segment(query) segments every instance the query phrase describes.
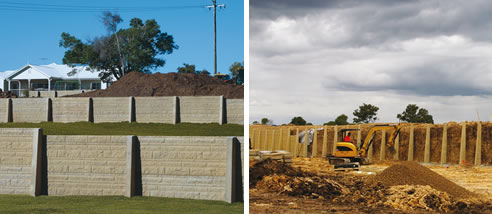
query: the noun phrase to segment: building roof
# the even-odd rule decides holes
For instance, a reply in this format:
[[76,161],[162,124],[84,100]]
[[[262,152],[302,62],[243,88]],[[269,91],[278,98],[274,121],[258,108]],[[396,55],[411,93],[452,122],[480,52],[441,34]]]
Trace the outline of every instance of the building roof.
[[[10,71],[0,72],[0,78],[9,79],[13,79],[21,74],[26,71],[30,71],[34,70],[35,71],[46,78],[61,79],[71,80],[84,79],[99,79],[99,75],[100,71],[89,71],[86,66],[81,66],[71,67],[67,65],[53,63],[48,65],[34,65],[28,64],[14,71]],[[68,73],[75,69],[77,72],[73,75],[69,77]],[[32,79],[37,79],[36,77]]]

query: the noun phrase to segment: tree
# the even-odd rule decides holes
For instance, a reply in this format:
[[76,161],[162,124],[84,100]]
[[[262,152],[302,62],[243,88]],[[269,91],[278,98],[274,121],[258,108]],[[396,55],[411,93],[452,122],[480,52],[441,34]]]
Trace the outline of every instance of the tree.
[[370,123],[374,122],[378,119],[376,116],[379,109],[378,107],[370,104],[367,104],[363,103],[363,105],[359,106],[359,109],[354,110],[353,115],[355,116],[353,120],[354,123]]
[[244,70],[244,66],[242,62],[234,62],[229,68],[229,70],[232,76],[232,79],[235,79],[238,74],[239,74],[240,70]]
[[[174,42],[173,36],[161,32],[160,27],[154,19],[143,21],[137,18],[131,19],[129,28],[118,30],[117,25],[123,21],[119,15],[104,11],[102,21],[108,31],[108,35],[94,38],[85,43],[68,33],[62,32],[59,46],[67,49],[63,58],[63,63],[73,66],[78,65],[87,65],[90,70],[97,70],[101,71],[99,75],[102,80],[119,79],[130,72],[138,72],[149,73],[156,68],[161,67],[165,65],[165,60],[159,57],[166,54],[170,54],[179,47]],[[72,75],[78,71],[74,70],[68,74]]]
[[429,123],[433,124],[433,118],[431,114],[430,116],[428,110],[427,110],[423,108],[419,108],[416,104],[408,104],[405,110],[405,111],[400,114],[397,114],[397,118],[402,121],[413,123]]
[[253,125],[256,125],[260,123],[257,121],[253,121]]
[[267,118],[262,118],[261,120],[261,124],[266,125],[272,125],[273,123],[273,121]]
[[300,116],[292,118],[291,122],[290,123],[290,124],[299,125],[306,125],[306,121]]
[[324,125],[347,125],[350,123],[346,120],[348,120],[348,116],[344,114],[342,114],[338,116],[335,120],[336,121],[329,121],[328,123],[324,123]]
[[196,66],[192,64],[183,63],[183,66],[177,68],[178,73],[188,73],[201,74],[205,74],[209,75],[210,73],[206,70],[196,70]]

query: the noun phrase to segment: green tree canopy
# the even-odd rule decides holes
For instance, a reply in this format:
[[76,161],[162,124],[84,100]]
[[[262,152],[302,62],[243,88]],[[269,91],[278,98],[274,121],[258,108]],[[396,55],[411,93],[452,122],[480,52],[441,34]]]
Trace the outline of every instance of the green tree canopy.
[[334,121],[329,121],[328,123],[324,123],[324,125],[347,125],[349,124],[348,120],[348,116],[344,114],[339,115]]
[[240,70],[244,70],[244,66],[242,62],[234,62],[229,68],[229,70],[232,76],[232,79],[235,79],[238,74],[239,74]]
[[261,120],[261,124],[266,125],[272,125],[273,123],[273,121],[267,118],[262,118]]
[[64,31],[61,35],[59,46],[67,49],[63,58],[63,63],[70,65],[86,65],[92,70],[101,70],[100,78],[107,81],[114,78],[119,79],[129,72],[138,72],[149,73],[156,68],[164,66],[165,60],[158,57],[166,54],[170,54],[179,47],[175,44],[173,36],[161,32],[160,27],[154,19],[143,21],[137,18],[131,19],[129,28],[125,29],[117,29],[117,25],[123,21],[119,15],[108,12],[104,12],[102,21],[108,31],[108,35],[100,37],[84,42]]
[[378,119],[376,116],[379,109],[379,107],[369,104],[363,103],[363,105],[359,106],[359,109],[354,110],[353,114],[354,116],[353,122],[356,123],[370,123],[374,122]]
[[257,121],[253,121],[253,123],[251,124],[256,125],[260,123]]
[[307,122],[300,116],[292,118],[291,122],[290,123],[290,124],[299,125],[306,125]]
[[432,115],[429,115],[429,111],[423,108],[419,108],[416,104],[408,104],[405,110],[401,114],[397,114],[397,118],[402,121],[413,123],[434,123]]
[[204,74],[209,75],[210,73],[206,70],[196,70],[196,66],[192,64],[183,63],[183,66],[178,67],[177,69],[178,73],[189,73],[200,74]]

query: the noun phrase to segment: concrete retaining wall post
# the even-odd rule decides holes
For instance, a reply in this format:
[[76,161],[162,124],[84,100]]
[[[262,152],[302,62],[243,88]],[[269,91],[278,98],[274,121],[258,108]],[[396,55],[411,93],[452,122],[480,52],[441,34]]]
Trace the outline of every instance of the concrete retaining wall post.
[[282,150],[284,146],[283,145],[283,134],[282,136],[283,132],[283,129],[281,128],[279,128],[279,135],[278,146],[276,147],[278,150]]
[[226,118],[225,109],[225,105],[226,107],[225,103],[224,96],[219,96],[219,116],[218,121],[220,125],[224,124],[225,118]]
[[397,135],[395,141],[394,150],[395,148],[394,160],[399,160],[399,154],[400,150],[399,147],[400,149],[399,136],[401,135]]
[[327,126],[323,126],[323,138],[322,153],[322,157],[325,157],[326,156],[328,152],[327,151],[328,147],[327,142]]
[[475,161],[475,165],[479,166],[480,164],[481,166],[481,153],[482,135],[482,128],[480,120],[477,124],[477,136],[476,140]]
[[409,146],[408,151],[408,161],[413,161],[414,157],[414,125],[412,124],[411,123],[410,130]]
[[317,127],[314,127],[313,141],[312,154],[311,156],[313,157],[317,157],[318,151],[318,141],[317,136],[318,138],[317,133]]
[[292,143],[291,140],[290,134],[291,132],[291,128],[289,128],[287,129],[286,138],[287,142],[286,149],[288,151],[292,153],[291,147],[292,149],[291,144]]
[[306,128],[304,137],[303,150],[302,157],[307,157],[308,155],[308,140],[309,130],[311,129],[307,129]]
[[465,165],[466,159],[466,122],[462,123],[461,141],[460,148],[460,154],[459,163],[461,166],[461,164]]
[[336,144],[338,140],[338,134],[337,125],[335,125],[334,128],[334,137],[332,149],[332,154],[334,155],[336,151]]
[[426,127],[426,139],[425,144],[424,157],[424,161],[425,163],[429,163],[430,161],[430,127],[429,123]]
[[444,124],[443,127],[442,145],[441,152],[441,164],[446,164],[447,160],[447,124]]
[[7,107],[7,121],[5,122],[13,122],[13,110],[12,106],[13,108],[12,99],[10,98],[8,98]]
[[37,128],[39,129],[33,129],[32,152],[32,174],[31,187],[30,192],[31,190],[31,196],[36,196],[40,195],[41,191],[42,161],[42,147],[43,149],[42,140],[42,129]]
[[386,134],[385,130],[382,130],[381,140],[380,155],[380,160],[385,160],[386,157],[385,156],[386,150],[385,152],[386,144]]
[[299,128],[297,128],[296,131],[296,140],[294,142],[293,148],[294,154],[293,152],[294,156],[294,157],[298,157],[298,148],[297,150],[299,143]]
[[136,166],[136,161],[137,163],[136,156],[137,136],[128,136],[127,138],[127,142],[126,163],[126,187],[125,196],[127,197],[131,197],[135,195],[136,185],[136,181],[135,183],[136,178],[135,174]]
[[360,148],[361,142],[362,138],[361,140],[361,129],[360,131],[361,127],[359,123],[358,127],[359,131],[358,129],[357,136],[357,148]]
[[135,100],[133,96],[130,96],[129,99],[129,120],[128,120],[131,124],[131,122],[135,122],[136,120],[135,104]]
[[225,189],[225,201],[229,203],[237,202],[242,200],[241,185],[242,181],[241,174],[241,165],[240,146],[240,142],[235,137],[231,137],[227,139],[227,161]]

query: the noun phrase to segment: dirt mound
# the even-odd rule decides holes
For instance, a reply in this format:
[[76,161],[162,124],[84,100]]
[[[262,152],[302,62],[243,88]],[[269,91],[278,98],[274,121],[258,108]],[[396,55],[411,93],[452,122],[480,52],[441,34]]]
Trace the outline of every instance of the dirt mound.
[[316,176],[314,177],[293,177],[282,175],[274,175],[270,176],[266,176],[256,184],[256,189],[262,189],[271,191],[276,192],[285,193],[291,196],[305,196],[313,198],[321,198],[323,199],[328,198],[330,199],[344,194],[348,194],[349,190],[342,185],[330,179]]
[[243,85],[233,85],[224,83],[223,81],[208,75],[194,74],[189,74],[169,73],[163,74],[159,73],[151,74],[146,74],[138,72],[131,72],[112,84],[105,90],[98,90],[81,94],[71,95],[73,97],[113,97],[136,96],[220,96],[222,95],[227,98],[233,98],[240,99],[244,97]]
[[250,165],[249,173],[250,175],[249,184],[250,182],[250,188],[254,188],[258,181],[262,180],[265,176],[274,175],[283,175],[297,177],[306,177],[313,176],[313,173],[303,172],[302,170],[294,168],[288,165],[281,162],[270,159],[266,159],[266,160],[255,163],[252,165]]
[[451,195],[457,198],[466,198],[475,197],[475,194],[456,184],[450,181],[442,176],[423,166],[415,162],[409,161],[405,161],[391,166],[387,168],[375,177],[375,180],[384,184],[388,186],[407,185],[428,185],[433,188],[440,191],[446,192]]

